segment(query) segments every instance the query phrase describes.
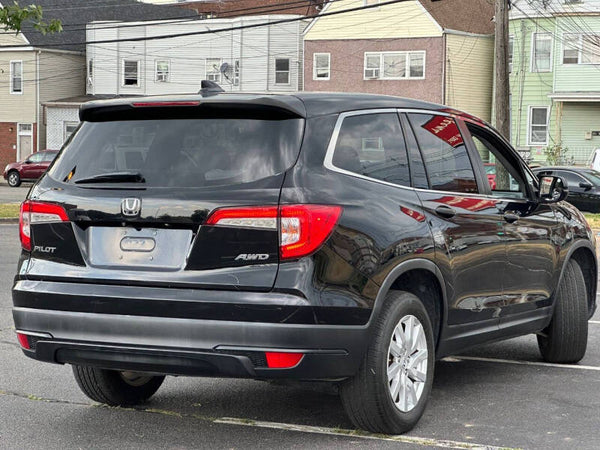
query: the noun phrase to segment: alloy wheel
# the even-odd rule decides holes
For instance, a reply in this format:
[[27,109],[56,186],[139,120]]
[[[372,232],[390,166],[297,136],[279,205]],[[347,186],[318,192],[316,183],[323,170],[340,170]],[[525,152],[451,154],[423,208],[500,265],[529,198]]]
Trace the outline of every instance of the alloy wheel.
[[390,395],[395,406],[402,412],[408,412],[414,409],[423,393],[427,377],[428,363],[428,354],[426,336],[422,324],[415,316],[407,315],[398,322],[391,337],[388,352],[387,372]]

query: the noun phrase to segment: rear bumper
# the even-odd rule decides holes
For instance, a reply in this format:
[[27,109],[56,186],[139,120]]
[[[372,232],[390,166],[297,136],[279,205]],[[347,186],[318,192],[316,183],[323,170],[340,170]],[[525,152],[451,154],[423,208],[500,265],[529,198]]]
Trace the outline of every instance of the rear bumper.
[[[14,301],[13,316],[17,331],[35,335],[30,339],[32,350],[23,350],[27,356],[45,362],[79,364],[111,369],[182,375],[257,378],[331,379],[351,376],[357,371],[369,341],[369,331],[367,325],[328,325],[300,323],[274,323],[255,321],[216,320],[199,318],[165,317],[144,314],[143,307],[136,315],[87,311],[73,311],[42,308],[49,305],[50,300],[68,297],[70,304],[78,301],[102,311],[104,297],[49,293],[56,283],[19,281],[12,292]],[[282,351],[303,353],[304,357],[295,367],[288,369],[269,369],[264,361],[264,351]],[[88,290],[94,290],[96,285],[89,285]],[[243,303],[236,306],[243,311]],[[164,310],[165,316],[173,311]],[[201,309],[202,303],[197,303],[196,307]],[[111,299],[117,302],[128,299]],[[292,300],[283,297],[285,303]]]

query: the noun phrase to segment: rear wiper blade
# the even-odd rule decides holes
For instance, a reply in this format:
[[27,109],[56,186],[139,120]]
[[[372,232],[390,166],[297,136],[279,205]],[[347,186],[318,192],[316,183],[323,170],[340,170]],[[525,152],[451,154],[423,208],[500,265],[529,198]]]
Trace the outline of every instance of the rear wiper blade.
[[79,179],[73,183],[75,184],[92,183],[129,183],[127,182],[136,183],[145,183],[145,179],[140,172],[114,172],[112,173],[107,173]]

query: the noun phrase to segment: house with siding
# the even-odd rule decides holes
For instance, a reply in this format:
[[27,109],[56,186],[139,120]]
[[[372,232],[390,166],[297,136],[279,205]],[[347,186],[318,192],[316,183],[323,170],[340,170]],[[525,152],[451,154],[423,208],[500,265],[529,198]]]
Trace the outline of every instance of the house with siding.
[[[301,35],[306,24],[302,20],[285,23],[276,23],[282,19],[303,18],[297,15],[272,15],[189,21],[121,22],[94,22],[87,26],[87,41],[101,43],[87,45],[87,95],[144,95],[186,93],[196,93],[201,89],[201,80],[209,80],[219,83],[227,92],[295,92],[302,84],[302,54]],[[174,36],[169,38],[151,39],[163,36]]]
[[565,161],[584,165],[593,149],[600,148],[600,0],[567,1],[559,0],[536,1],[514,0],[509,21],[510,45],[511,141],[521,152],[529,154],[535,162],[546,163],[544,148],[557,145],[567,149]]
[[[133,0],[120,0],[109,8],[104,5],[92,5],[86,0],[72,0],[58,4],[55,0],[36,0],[35,4],[43,8],[44,20],[61,19],[63,32],[43,35],[26,23],[20,33],[0,30],[0,168],[11,162],[25,158],[31,153],[48,147],[46,110],[44,105],[57,99],[85,95],[86,72],[85,45],[86,32],[83,24],[93,20],[136,19],[157,19],[167,17],[194,17],[193,11],[144,4]],[[61,122],[61,142],[72,128],[72,124]],[[22,6],[31,2],[21,1]]]
[[325,4],[321,14],[355,8],[372,4],[374,8],[336,15],[317,17],[304,32],[304,88],[308,91],[350,91],[385,94],[415,98],[449,105],[489,120],[491,116],[493,77],[494,28],[493,24],[494,6],[485,0],[415,0],[386,5],[383,0],[341,0]]

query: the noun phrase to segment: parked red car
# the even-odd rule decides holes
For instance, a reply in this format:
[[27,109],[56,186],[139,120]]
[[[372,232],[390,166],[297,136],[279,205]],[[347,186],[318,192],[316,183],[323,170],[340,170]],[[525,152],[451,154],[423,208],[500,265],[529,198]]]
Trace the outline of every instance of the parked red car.
[[57,150],[44,150],[32,154],[26,159],[20,162],[8,164],[4,170],[3,176],[11,187],[18,187],[22,181],[27,181],[36,180],[44,173],[56,156],[58,152]]

